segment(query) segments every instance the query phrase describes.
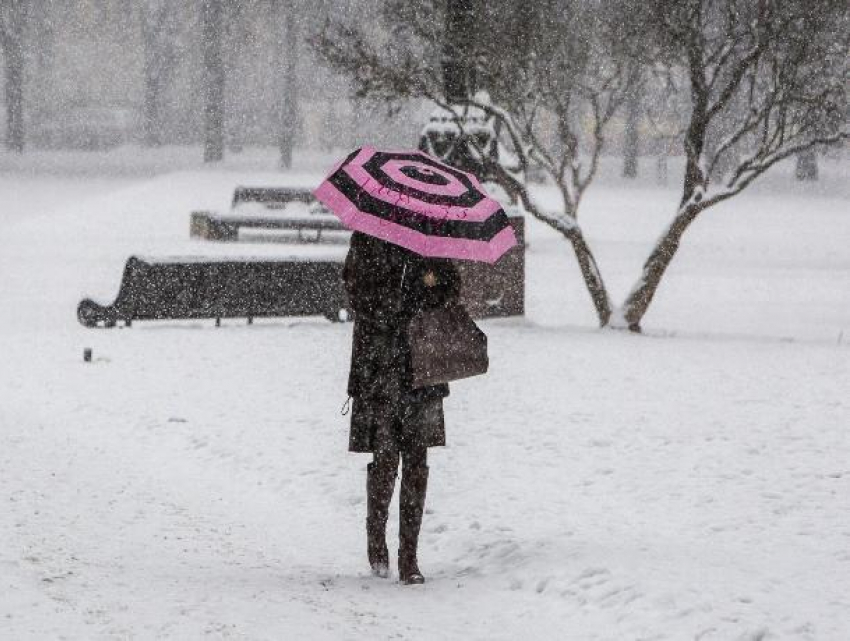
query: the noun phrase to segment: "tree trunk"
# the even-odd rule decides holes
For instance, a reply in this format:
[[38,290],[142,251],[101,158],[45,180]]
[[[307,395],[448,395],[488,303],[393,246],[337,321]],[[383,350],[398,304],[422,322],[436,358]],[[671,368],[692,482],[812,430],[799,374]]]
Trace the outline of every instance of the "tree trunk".
[[577,226],[564,234],[571,244],[580,267],[584,282],[592,300],[601,327],[605,327],[611,319],[612,311],[609,296],[594,256],[586,242],[582,233]]
[[147,11],[143,7],[140,12],[141,31],[144,57],[143,68],[144,89],[142,111],[142,136],[144,145],[150,147],[157,147],[161,145],[162,139],[162,128],[160,102],[163,69],[165,56],[161,46],[162,31],[164,27],[164,14],[157,11]]
[[31,48],[30,65],[26,70],[28,78],[26,90],[29,99],[26,106],[26,111],[31,122],[41,122],[48,111],[56,108],[54,89],[54,68],[57,24],[54,18],[55,10],[53,3],[33,3],[31,9],[32,13],[28,17],[31,22],[30,37],[39,45]]
[[639,142],[639,125],[641,102],[641,92],[639,84],[635,84],[629,93],[627,101],[627,106],[624,135],[623,177],[630,178],[636,178],[638,174]]
[[9,150],[18,153],[23,153],[25,145],[24,93],[25,72],[24,43],[25,11],[26,7],[23,2],[13,1],[0,5],[0,11],[5,11],[7,20],[0,22],[0,45],[5,58],[5,87],[7,134],[6,145]]
[[705,208],[702,203],[703,192],[709,181],[704,172],[704,152],[706,145],[706,133],[709,123],[709,90],[705,79],[701,45],[697,42],[689,42],[688,61],[690,67],[691,89],[691,111],[689,124],[685,134],[684,147],[686,162],[682,194],[677,214],[667,230],[658,241],[644,264],[641,276],[627,297],[622,307],[622,316],[631,331],[641,332],[640,324],[652,301],[663,276],[679,248],[682,236],[696,217]]
[[659,185],[666,185],[668,177],[668,158],[665,150],[656,158],[656,180]]
[[279,139],[280,165],[284,168],[291,168],[298,121],[298,90],[297,67],[299,48],[299,40],[298,21],[292,1],[280,4],[281,10],[285,12],[285,38],[279,45],[279,67],[284,69],[282,88],[279,131]]
[[202,40],[204,72],[204,95],[205,99],[204,120],[205,141],[204,146],[204,162],[214,162],[222,160],[224,155],[225,74],[222,55],[222,48],[224,11],[222,0],[203,0],[202,9]]
[[249,83],[248,77],[252,70],[247,63],[247,57],[244,52],[250,36],[247,23],[248,2],[228,2],[224,0],[223,4],[228,8],[222,27],[222,41],[223,73],[227,80],[227,85],[224,89],[224,133],[226,153],[240,154],[244,149],[247,136],[248,123],[250,119],[248,101],[246,94]]
[[665,233],[659,240],[644,265],[641,277],[632,289],[623,306],[623,315],[631,331],[640,332],[640,324],[655,294],[663,276],[679,248],[681,239],[684,233],[702,209],[699,205],[689,205],[680,211]]
[[162,143],[162,135],[161,94],[161,83],[154,73],[149,68],[146,62],[145,77],[145,85],[143,109],[143,140],[145,145],[149,147],[159,147]]
[[796,170],[795,174],[798,181],[818,181],[818,164],[816,152],[813,148],[797,154],[796,161]]
[[472,41],[476,28],[473,0],[448,0],[446,9],[445,36],[443,47],[443,58],[442,65],[445,97],[449,104],[461,104],[471,95],[474,90],[469,63],[470,51],[472,51]]
[[321,151],[332,151],[335,142],[333,132],[333,128],[339,117],[338,108],[338,101],[332,98],[325,101],[325,108],[321,124],[321,130],[319,139]]
[[24,98],[24,64],[22,50],[16,47],[10,49],[7,53],[5,76],[6,108],[7,116],[7,148],[11,151],[18,153],[23,153],[25,145]]
[[[602,276],[594,256],[584,237],[581,229],[573,215],[564,214],[564,218],[545,214],[535,203],[525,185],[513,177],[499,164],[491,161],[485,168],[493,176],[493,180],[501,186],[512,199],[519,199],[528,213],[545,224],[563,235],[571,244],[582,274],[584,283],[593,303],[601,327],[607,326],[612,318],[612,305]],[[567,189],[562,187],[561,197],[565,212],[569,210],[571,201]]]

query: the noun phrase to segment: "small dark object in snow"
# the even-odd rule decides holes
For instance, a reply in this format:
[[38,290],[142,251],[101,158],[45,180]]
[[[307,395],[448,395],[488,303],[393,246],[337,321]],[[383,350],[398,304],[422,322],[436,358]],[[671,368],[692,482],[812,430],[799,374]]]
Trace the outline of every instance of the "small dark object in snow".
[[84,348],[83,356],[84,362],[91,362],[92,358],[92,349],[90,348]]

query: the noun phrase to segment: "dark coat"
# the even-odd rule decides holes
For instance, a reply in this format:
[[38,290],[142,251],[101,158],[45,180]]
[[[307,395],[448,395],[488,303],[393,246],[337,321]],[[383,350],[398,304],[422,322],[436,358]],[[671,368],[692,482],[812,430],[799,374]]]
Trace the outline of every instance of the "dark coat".
[[[417,438],[425,445],[444,445],[441,399],[450,393],[446,384],[413,389],[407,326],[411,318],[421,309],[436,307],[458,300],[460,293],[460,275],[450,260],[426,258],[392,244],[355,231],[352,236],[343,274],[354,319],[353,340],[348,392],[354,398],[350,444],[351,451],[373,451],[375,433],[381,431],[380,422],[406,416],[413,422],[422,422],[421,417],[439,418],[439,425],[420,425],[418,430],[435,434],[420,433]],[[426,286],[425,277],[430,270],[436,277],[436,285]]]

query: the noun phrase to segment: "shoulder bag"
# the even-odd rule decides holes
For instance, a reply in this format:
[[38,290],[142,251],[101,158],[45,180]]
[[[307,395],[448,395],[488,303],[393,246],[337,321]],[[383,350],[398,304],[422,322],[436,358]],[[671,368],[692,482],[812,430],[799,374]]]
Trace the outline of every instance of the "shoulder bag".
[[487,336],[475,323],[461,304],[453,303],[447,306],[420,310],[410,321],[408,330],[413,380],[413,389],[452,381],[486,373],[488,369]]

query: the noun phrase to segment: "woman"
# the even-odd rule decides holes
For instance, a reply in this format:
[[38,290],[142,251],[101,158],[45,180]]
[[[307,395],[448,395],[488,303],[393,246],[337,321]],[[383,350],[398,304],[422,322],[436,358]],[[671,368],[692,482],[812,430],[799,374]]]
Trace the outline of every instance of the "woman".
[[369,561],[373,574],[385,578],[389,576],[389,555],[386,542],[386,525],[400,458],[402,463],[398,564],[399,580],[406,584],[421,584],[424,578],[418,567],[417,548],[428,480],[427,447],[445,445],[445,435],[442,399],[449,394],[448,384],[413,389],[407,324],[419,310],[448,304],[459,299],[460,275],[449,260],[426,258],[398,246],[359,232],[354,232],[344,268],[344,279],[354,317],[353,343],[348,393],[353,398],[349,450],[355,452],[371,452],[374,457],[367,470],[367,516],[366,525]]

